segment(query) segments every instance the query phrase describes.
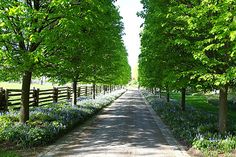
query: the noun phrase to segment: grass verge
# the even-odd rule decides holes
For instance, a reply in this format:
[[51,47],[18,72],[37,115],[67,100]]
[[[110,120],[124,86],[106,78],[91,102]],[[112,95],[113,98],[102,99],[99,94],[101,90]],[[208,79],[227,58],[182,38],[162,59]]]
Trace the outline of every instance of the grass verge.
[[[214,114],[218,114],[219,110],[218,105],[219,101],[219,97],[218,95],[210,94],[206,94],[206,95],[199,93],[194,93],[192,94],[186,95],[186,102],[188,106],[192,106],[196,108],[197,109],[213,113]],[[233,104],[232,96],[230,96],[228,101],[229,109],[229,113],[228,111],[229,117],[229,118],[233,120],[233,119],[236,120],[236,109],[234,108],[236,105],[236,104]],[[179,101],[180,101],[181,97],[180,93],[171,93],[171,98],[176,100]]]
[[236,126],[232,118],[229,124],[229,130],[224,134],[218,134],[218,113],[206,111],[198,106],[197,109],[195,106],[189,105],[186,106],[186,112],[181,111],[179,104],[175,101],[170,103],[166,103],[163,99],[159,99],[156,95],[143,91],[143,94],[149,103],[164,122],[170,129],[174,135],[174,136],[178,138],[181,143],[190,147],[203,151],[204,156],[208,156],[213,157],[222,154],[229,156],[234,155],[233,152],[236,148]]
[[[4,82],[0,82],[0,87],[4,88],[5,89],[21,89],[22,85],[21,83],[14,83]],[[51,85],[44,85],[32,83],[31,86],[31,90],[34,86],[35,88],[44,89],[51,89],[54,87]]]

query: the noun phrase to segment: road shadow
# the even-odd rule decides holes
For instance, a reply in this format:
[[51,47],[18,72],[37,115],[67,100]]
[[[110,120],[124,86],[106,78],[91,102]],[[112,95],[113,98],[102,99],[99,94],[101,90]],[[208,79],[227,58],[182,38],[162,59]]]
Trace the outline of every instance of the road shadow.
[[152,151],[159,148],[163,150],[169,149],[169,145],[161,133],[160,129],[157,126],[152,116],[146,106],[143,99],[138,91],[134,90],[127,92],[121,97],[117,100],[108,108],[98,116],[96,120],[86,129],[82,133],[74,131],[70,134],[70,138],[66,139],[63,143],[63,148],[56,151],[53,156],[85,156],[89,154],[97,155],[105,153],[118,154],[120,155],[129,153],[130,149],[137,148],[148,151],[140,152],[145,156],[157,154],[156,152]]

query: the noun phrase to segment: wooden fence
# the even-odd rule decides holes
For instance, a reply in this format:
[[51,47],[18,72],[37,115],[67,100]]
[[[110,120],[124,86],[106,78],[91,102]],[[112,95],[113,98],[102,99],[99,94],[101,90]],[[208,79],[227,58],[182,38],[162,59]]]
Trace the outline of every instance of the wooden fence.
[[[51,89],[42,90],[34,88],[30,91],[30,107],[33,107],[46,105],[59,102],[67,101],[71,101],[72,97],[72,88],[70,87],[54,87]],[[10,107],[14,109],[18,109],[20,108],[21,98],[21,93],[22,93],[21,89],[6,89],[0,88],[0,110],[5,111],[9,109],[9,107]],[[91,85],[82,85],[77,88],[77,97],[86,96],[91,96],[93,93],[93,86]],[[95,94],[97,95],[101,93],[106,94],[104,93],[110,92],[119,88],[120,90],[121,86],[107,86],[103,85],[105,86],[95,86]]]

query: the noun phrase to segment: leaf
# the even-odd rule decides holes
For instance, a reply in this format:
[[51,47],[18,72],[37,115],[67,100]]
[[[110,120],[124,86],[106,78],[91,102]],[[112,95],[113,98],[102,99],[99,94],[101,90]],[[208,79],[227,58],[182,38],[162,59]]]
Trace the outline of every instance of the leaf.
[[230,40],[233,41],[235,40],[236,36],[236,31],[231,31],[230,34]]

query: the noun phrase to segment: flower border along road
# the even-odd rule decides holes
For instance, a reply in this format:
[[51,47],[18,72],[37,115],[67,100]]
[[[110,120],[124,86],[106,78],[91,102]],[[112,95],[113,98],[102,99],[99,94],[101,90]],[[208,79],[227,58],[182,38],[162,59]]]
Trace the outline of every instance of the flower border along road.
[[179,143],[173,136],[168,128],[162,121],[160,117],[158,116],[149,103],[143,95],[141,91],[138,92],[140,92],[143,99],[146,105],[152,116],[153,117],[156,124],[159,128],[162,134],[166,140],[167,142],[170,146],[170,147],[173,151],[176,157],[190,157],[190,155],[188,155],[183,146],[180,144]]
[[[84,121],[84,123],[70,132],[70,133],[59,139],[53,144],[49,146],[47,146],[45,150],[36,156],[39,157],[49,157],[53,156],[56,151],[61,149],[70,143],[70,141],[73,141],[74,136],[78,136],[80,134],[85,130],[93,123],[96,118],[103,110],[105,108],[111,104],[118,98],[126,92],[126,90],[118,90],[120,91],[115,91],[109,94],[101,96],[102,97],[97,97],[97,99],[93,100],[85,100],[81,102],[83,105],[86,104],[92,104],[96,106],[98,105],[98,106],[106,102],[103,101],[105,97],[110,97],[107,99],[111,100],[108,102],[107,101],[105,105],[101,105],[104,106],[89,119],[86,121]],[[91,103],[92,102],[94,103]],[[80,104],[79,105],[80,107]]]

